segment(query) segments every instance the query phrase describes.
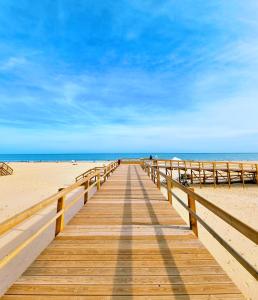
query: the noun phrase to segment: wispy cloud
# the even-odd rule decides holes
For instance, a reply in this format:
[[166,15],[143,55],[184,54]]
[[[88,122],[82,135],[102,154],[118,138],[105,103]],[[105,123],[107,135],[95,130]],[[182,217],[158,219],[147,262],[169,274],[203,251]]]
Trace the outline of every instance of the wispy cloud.
[[258,117],[258,21],[258,8],[256,0],[245,3],[241,1],[186,1],[123,1],[116,3],[112,1],[95,2],[78,0],[69,4],[62,1],[44,2],[0,2],[0,134],[6,138],[0,152],[39,151],[97,151],[100,144],[103,151],[204,151],[258,151]]

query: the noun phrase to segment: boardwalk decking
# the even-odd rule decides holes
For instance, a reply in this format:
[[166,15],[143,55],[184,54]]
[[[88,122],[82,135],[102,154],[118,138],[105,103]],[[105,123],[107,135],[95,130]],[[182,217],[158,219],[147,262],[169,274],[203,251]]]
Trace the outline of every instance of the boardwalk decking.
[[129,165],[121,165],[102,187],[87,203],[48,247],[43,252],[24,274],[19,278],[7,292],[3,299],[95,299],[121,299],[125,300],[134,299],[172,299],[185,300],[192,299],[196,300],[221,299],[245,299],[236,287],[206,249],[188,228],[185,223],[139,166]]

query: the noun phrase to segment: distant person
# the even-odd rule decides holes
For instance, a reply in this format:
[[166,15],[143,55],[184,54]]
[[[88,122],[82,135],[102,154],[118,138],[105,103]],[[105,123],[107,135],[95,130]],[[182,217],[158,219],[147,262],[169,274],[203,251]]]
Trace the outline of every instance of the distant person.
[[151,154],[149,158],[151,161],[153,158]]

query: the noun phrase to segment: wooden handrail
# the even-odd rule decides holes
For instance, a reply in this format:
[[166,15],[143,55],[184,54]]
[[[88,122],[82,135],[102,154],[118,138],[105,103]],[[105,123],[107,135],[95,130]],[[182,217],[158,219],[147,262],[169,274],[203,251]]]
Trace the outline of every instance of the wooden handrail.
[[94,173],[97,169],[98,170],[103,173],[100,175],[104,175],[106,173],[110,174],[109,173],[108,171],[107,173],[108,168],[112,168],[114,164],[117,164],[117,162],[112,162],[106,166],[100,167],[95,167],[88,170],[76,177],[75,180],[76,182],[82,180],[80,179],[84,178],[90,174]]
[[[57,203],[57,211],[54,217],[45,224],[43,224],[41,228],[36,231],[35,233],[0,260],[0,267],[2,267],[15,257],[27,246],[38,236],[45,230],[56,220],[56,226],[55,233],[57,234],[63,230],[64,226],[64,213],[72,206],[76,203],[87,193],[96,185],[99,190],[104,177],[100,175],[100,171],[98,169],[93,173],[92,173],[68,187],[63,189],[57,193],[26,210],[12,217],[5,221],[0,224],[0,235],[4,234],[16,226],[29,218],[33,216],[38,212],[46,208],[55,203]],[[72,200],[69,204],[65,204],[65,196],[66,196],[77,188],[83,186],[84,190]],[[114,171],[118,166],[117,162],[110,164],[110,168],[109,173]],[[95,177],[97,179],[93,183],[91,179]]]
[[[203,206],[246,237],[257,245],[258,243],[258,232],[254,229],[233,216],[223,210],[203,197],[196,193],[190,188],[188,188],[183,185],[164,173],[160,171],[157,165],[153,165],[149,163],[145,162],[142,165],[143,168],[148,175],[152,174],[152,179],[155,183],[155,178],[159,178],[160,185],[161,185],[167,189],[168,196],[168,200],[172,205],[172,199],[176,199],[189,213],[189,223],[195,234],[198,236],[198,232],[197,221],[201,223],[220,243],[226,250],[230,252],[245,269],[253,276],[258,280],[258,274],[256,269],[252,266],[236,251],[225,241],[199,216],[197,214],[195,210],[195,201],[199,202]],[[178,188],[187,194],[188,200],[188,204],[185,204],[177,195],[173,193],[173,188]],[[159,177],[164,177],[166,184],[161,181]]]
[[185,162],[194,163],[199,163],[210,164],[214,163],[223,164],[229,163],[234,164],[239,164],[250,165],[255,166],[256,164],[257,163],[242,161],[215,161],[197,160],[182,160],[164,159],[154,159],[150,160],[149,158],[142,158],[141,161],[156,162],[154,161],[163,162],[181,162],[183,165]]

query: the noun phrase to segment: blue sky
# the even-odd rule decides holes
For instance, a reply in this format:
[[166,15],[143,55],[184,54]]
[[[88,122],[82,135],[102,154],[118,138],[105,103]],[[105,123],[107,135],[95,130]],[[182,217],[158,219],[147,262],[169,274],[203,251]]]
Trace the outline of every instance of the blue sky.
[[164,1],[160,0],[122,0],[118,1],[100,0],[39,0],[32,1],[1,0],[0,8],[0,153],[114,152],[147,152],[258,152],[258,2],[254,0],[209,0]]

